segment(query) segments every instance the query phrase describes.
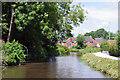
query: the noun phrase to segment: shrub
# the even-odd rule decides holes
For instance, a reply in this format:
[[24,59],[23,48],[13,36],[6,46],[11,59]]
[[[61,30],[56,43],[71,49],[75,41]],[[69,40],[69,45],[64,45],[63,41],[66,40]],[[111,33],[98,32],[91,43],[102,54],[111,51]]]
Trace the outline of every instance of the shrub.
[[118,45],[116,44],[110,44],[109,47],[109,54],[112,56],[116,56],[116,57],[120,56],[120,55],[118,51]]
[[76,42],[77,40],[78,45],[77,49],[81,49],[81,46],[82,48],[84,44],[83,44],[85,40],[85,39],[83,35],[79,34],[77,37]]
[[100,45],[101,51],[109,51],[109,43],[106,41],[102,42]]
[[76,47],[77,49],[81,49],[80,45],[77,45]]
[[77,49],[72,49],[71,47],[70,52],[79,52],[79,50]]
[[76,46],[72,46],[72,48],[76,48]]
[[82,55],[83,54],[95,52],[100,52],[101,49],[100,48],[96,48],[91,46],[87,47],[82,51]]
[[113,56],[119,57],[120,56],[119,52],[120,54],[120,50],[118,50],[118,45],[116,44],[109,44],[109,43],[105,41],[100,44],[101,51],[109,51],[109,53],[112,57]]
[[4,62],[8,64],[9,65],[15,64],[13,65],[18,64],[24,62],[25,62],[25,57],[26,57],[24,53],[26,51],[24,50],[26,47],[19,43],[18,42],[18,41],[13,40],[10,44],[10,42],[5,43],[2,48],[2,51],[5,58]]
[[59,56],[65,56],[70,54],[69,48],[67,46],[57,45],[57,51]]
[[88,44],[85,44],[84,43],[83,48],[86,48]]

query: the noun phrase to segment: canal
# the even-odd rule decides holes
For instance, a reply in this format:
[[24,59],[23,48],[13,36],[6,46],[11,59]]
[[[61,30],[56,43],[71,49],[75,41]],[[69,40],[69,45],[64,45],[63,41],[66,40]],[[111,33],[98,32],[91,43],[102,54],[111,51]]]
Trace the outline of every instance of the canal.
[[3,78],[107,78],[104,75],[97,71],[95,71],[88,66],[82,62],[81,62],[79,57],[75,55],[77,54],[75,53],[71,53],[71,55],[70,56],[56,57],[56,61],[45,62],[35,63],[25,63],[24,65],[16,66],[11,66],[9,67],[5,70],[4,70],[2,74]]

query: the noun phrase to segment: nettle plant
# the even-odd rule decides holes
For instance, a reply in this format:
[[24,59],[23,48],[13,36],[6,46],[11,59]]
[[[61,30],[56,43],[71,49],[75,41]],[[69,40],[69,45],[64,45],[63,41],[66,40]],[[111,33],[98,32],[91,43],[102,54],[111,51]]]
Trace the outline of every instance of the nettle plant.
[[10,44],[10,42],[5,43],[2,48],[2,52],[4,56],[5,60],[4,58],[4,62],[8,64],[8,65],[15,64],[16,65],[17,64],[21,64],[19,63],[25,62],[26,55],[23,53],[25,53],[25,49],[28,49],[26,47],[19,43],[18,42],[18,41],[13,40]]

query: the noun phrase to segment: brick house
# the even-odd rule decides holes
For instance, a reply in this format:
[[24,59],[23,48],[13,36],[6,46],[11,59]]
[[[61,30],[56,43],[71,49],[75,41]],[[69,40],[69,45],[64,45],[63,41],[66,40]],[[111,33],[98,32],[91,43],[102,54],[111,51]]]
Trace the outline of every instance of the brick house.
[[100,47],[100,44],[104,41],[106,40],[102,38],[95,38],[95,40],[97,43],[97,47]]
[[113,40],[110,40],[106,41],[110,43],[108,44],[112,44],[117,43]]
[[56,43],[59,44],[69,47],[69,48],[73,46],[77,46],[76,37],[73,37],[69,38],[67,40],[59,41]]
[[[87,46],[100,47],[100,44],[106,39],[100,38],[95,38],[95,40],[91,37],[93,36],[84,36],[85,40],[85,43],[83,44],[87,44]],[[69,47],[69,48],[73,46],[77,46],[77,44],[76,37],[72,37],[66,40],[60,41],[58,41],[57,44],[63,45]],[[111,41],[110,41],[110,42],[114,43]]]
[[91,37],[93,36],[84,36],[86,42],[84,43],[88,45],[86,46],[90,46],[97,47],[97,41],[96,41]]

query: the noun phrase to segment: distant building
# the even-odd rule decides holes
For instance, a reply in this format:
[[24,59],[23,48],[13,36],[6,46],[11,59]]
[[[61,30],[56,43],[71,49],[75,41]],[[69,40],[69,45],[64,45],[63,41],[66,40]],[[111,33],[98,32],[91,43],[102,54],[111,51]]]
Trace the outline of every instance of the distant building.
[[93,36],[84,36],[86,42],[84,43],[88,45],[86,46],[90,46],[97,47],[97,42],[91,37]]
[[106,40],[102,38],[95,38],[95,40],[97,43],[97,47],[100,47],[100,44],[104,41]]
[[61,46],[61,41],[59,41],[58,40],[57,45],[60,44]]
[[73,46],[77,46],[76,37],[73,37],[69,38],[67,40],[59,41],[56,43],[59,44],[69,47],[69,48]]
[[[91,37],[93,36],[84,36],[85,40],[85,43],[83,44],[87,44],[87,46],[100,47],[100,44],[106,39],[100,38],[95,38],[95,40]],[[68,39],[67,40],[59,41],[56,43],[62,45],[69,47],[69,48],[73,46],[77,46],[77,44],[76,37],[72,37]],[[109,42],[114,43],[112,41]]]
[[113,40],[109,40],[106,42],[109,42],[109,44],[117,43]]
[[92,42],[92,36],[84,36],[86,43],[88,43]]

